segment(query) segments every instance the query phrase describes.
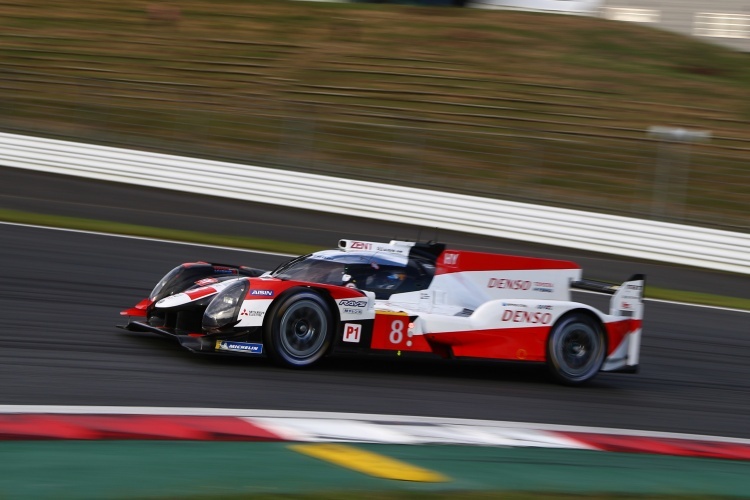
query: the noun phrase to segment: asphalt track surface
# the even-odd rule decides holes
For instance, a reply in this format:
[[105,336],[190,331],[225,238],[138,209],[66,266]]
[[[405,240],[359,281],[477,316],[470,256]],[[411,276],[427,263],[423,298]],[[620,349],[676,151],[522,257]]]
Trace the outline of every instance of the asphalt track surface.
[[[437,240],[458,248],[573,260],[583,267],[587,278],[621,282],[634,273],[645,273],[650,286],[739,297],[750,298],[750,277],[604,255],[488,237],[409,226],[380,221],[292,209],[264,204],[262,192],[252,202],[230,200],[208,196],[197,196],[171,191],[95,181],[10,168],[0,167],[0,208],[103,220],[225,235],[237,235],[331,247],[342,237],[382,241],[398,238],[409,240]],[[342,192],[341,196],[357,205],[357,193]],[[212,185],[208,179],[205,190],[210,195]]]
[[[543,366],[471,361],[439,361],[381,357],[331,359],[317,369],[297,371],[277,367],[265,359],[192,355],[164,339],[115,330],[119,311],[144,297],[162,274],[179,262],[201,259],[271,268],[285,258],[239,251],[43,229],[2,224],[0,228],[0,256],[3,285],[0,289],[0,392],[3,404],[163,406],[283,409],[435,416],[626,428],[750,438],[749,314],[745,313],[654,302],[647,303],[640,374],[601,374],[585,388],[568,388],[551,383]],[[2,207],[80,216],[194,230],[212,227],[216,233],[275,234],[300,242],[321,244],[339,237],[404,236],[398,226],[208,198],[194,199],[177,194],[3,170],[0,179]],[[701,279],[701,291],[726,282],[746,286],[747,278],[585,255],[574,260],[595,266],[601,278],[651,269],[666,285]],[[465,246],[573,257],[574,252],[467,238]],[[603,308],[603,298],[583,294],[578,298]],[[460,235],[442,235],[443,242]],[[22,181],[31,179],[34,189]]]

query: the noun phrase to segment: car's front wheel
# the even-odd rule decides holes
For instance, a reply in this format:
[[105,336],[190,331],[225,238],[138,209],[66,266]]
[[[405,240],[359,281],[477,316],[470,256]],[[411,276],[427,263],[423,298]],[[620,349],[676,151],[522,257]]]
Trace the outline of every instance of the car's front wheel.
[[269,356],[277,362],[292,367],[303,367],[312,365],[325,355],[331,342],[334,329],[334,321],[329,307],[320,295],[312,291],[306,290],[291,293],[272,308],[264,332],[264,340]]
[[606,346],[602,329],[598,323],[588,315],[580,313],[572,313],[562,318],[553,328],[548,338],[547,353],[547,362],[552,375],[559,381],[568,385],[576,385],[581,384],[591,379],[598,373],[604,361],[606,352]]

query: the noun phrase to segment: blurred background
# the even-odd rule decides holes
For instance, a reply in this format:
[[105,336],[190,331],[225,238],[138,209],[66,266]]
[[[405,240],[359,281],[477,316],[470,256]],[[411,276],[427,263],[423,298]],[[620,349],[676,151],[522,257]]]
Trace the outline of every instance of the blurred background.
[[[384,4],[299,2],[262,0],[176,1],[99,0],[85,3],[56,0],[0,2],[0,131],[139,149],[470,194],[743,231],[750,229],[750,185],[747,174],[750,142],[750,9],[744,1],[691,2],[668,0],[615,1],[501,0],[462,1],[422,0]],[[518,10],[526,9],[563,11],[570,16]]]
[[[750,0],[410,0],[377,2],[310,2],[283,0],[0,0],[0,132],[45,137],[179,155],[311,173],[750,232]],[[95,234],[54,232],[23,226],[4,226],[5,291],[0,306],[6,327],[0,341],[3,404],[268,408],[503,420],[749,437],[747,395],[750,391],[747,313],[649,302],[644,331],[643,372],[636,377],[602,373],[590,391],[551,385],[541,367],[456,362],[448,365],[405,359],[334,359],[331,368],[302,374],[265,363],[191,356],[164,342],[108,333],[122,308],[133,304],[174,261],[243,262],[248,254],[223,248],[199,249],[156,241],[102,239]],[[32,491],[26,497],[79,498],[102,481],[121,488],[148,485],[135,465],[143,463],[163,481],[177,478],[184,496],[229,491],[225,474],[197,474],[184,449],[154,440],[154,453],[84,442],[22,442],[7,447],[0,491]],[[42,198],[52,189],[91,201],[79,205],[84,217],[105,217],[123,208],[162,213],[153,234],[170,237],[163,228],[218,231],[213,215],[244,235],[261,226],[292,238],[340,236],[341,218],[302,218],[299,211],[272,209],[274,219],[237,216],[252,210],[244,205],[154,191],[124,185],[100,191],[101,184],[40,175],[24,177]],[[538,467],[525,476],[506,465],[553,464],[579,488],[594,485],[595,468],[626,483],[623,490],[700,494],[707,498],[749,491],[747,462],[708,460],[688,464],[656,466],[639,455],[615,468],[594,455],[578,464],[546,455],[539,459],[526,455],[462,461],[478,465],[470,483],[488,488],[484,466],[507,471],[529,488],[553,488]],[[748,295],[747,275],[722,274],[580,255],[592,277],[646,270],[652,285],[699,293]],[[251,492],[255,486],[302,488],[307,484],[285,464],[277,477],[252,467],[269,461],[259,450],[242,475],[223,447],[213,460],[203,449],[199,462],[219,466]],[[255,256],[252,266],[274,268],[282,256]],[[391,234],[392,228],[380,221],[359,232]],[[2,182],[7,192],[19,188],[9,174]],[[641,479],[636,469],[648,469],[657,479]],[[206,176],[207,195],[220,182]],[[509,449],[483,447],[481,452],[503,454]],[[167,494],[162,481],[149,497]],[[185,205],[180,218],[167,206]],[[117,488],[110,496],[119,498],[131,491]],[[14,207],[21,197],[1,196]],[[91,460],[79,466],[71,459],[84,456]],[[355,204],[357,193],[340,193]],[[89,497],[106,498],[104,488]]]

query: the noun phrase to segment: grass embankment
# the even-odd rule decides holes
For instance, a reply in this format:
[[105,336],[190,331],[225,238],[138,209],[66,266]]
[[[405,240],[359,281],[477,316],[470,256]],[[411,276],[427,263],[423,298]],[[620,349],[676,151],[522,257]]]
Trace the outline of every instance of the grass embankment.
[[[0,220],[17,223],[73,229],[87,231],[128,235],[142,237],[244,249],[284,253],[292,255],[299,255],[322,249],[318,247],[264,239],[212,234],[136,225],[106,221],[40,214],[0,209]],[[693,292],[666,289],[649,286],[647,290],[647,298],[739,309],[750,310],[750,300],[746,299]]]
[[[648,27],[587,17],[473,9],[251,0],[184,0],[173,2],[99,0],[87,3],[40,0],[0,4],[0,67],[5,71],[0,87],[0,130],[44,135],[406,184],[498,197],[747,229],[750,194],[746,161],[750,147],[750,60],[747,55]],[[647,138],[646,131],[652,124],[712,131],[712,140],[687,152]]]

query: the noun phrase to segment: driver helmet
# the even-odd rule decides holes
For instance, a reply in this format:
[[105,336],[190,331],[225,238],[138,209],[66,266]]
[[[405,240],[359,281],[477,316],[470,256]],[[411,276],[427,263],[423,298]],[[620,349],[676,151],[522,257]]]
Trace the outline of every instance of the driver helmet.
[[406,276],[405,272],[398,270],[382,270],[369,278],[368,279],[367,287],[372,287],[378,289],[395,290],[401,285]]

